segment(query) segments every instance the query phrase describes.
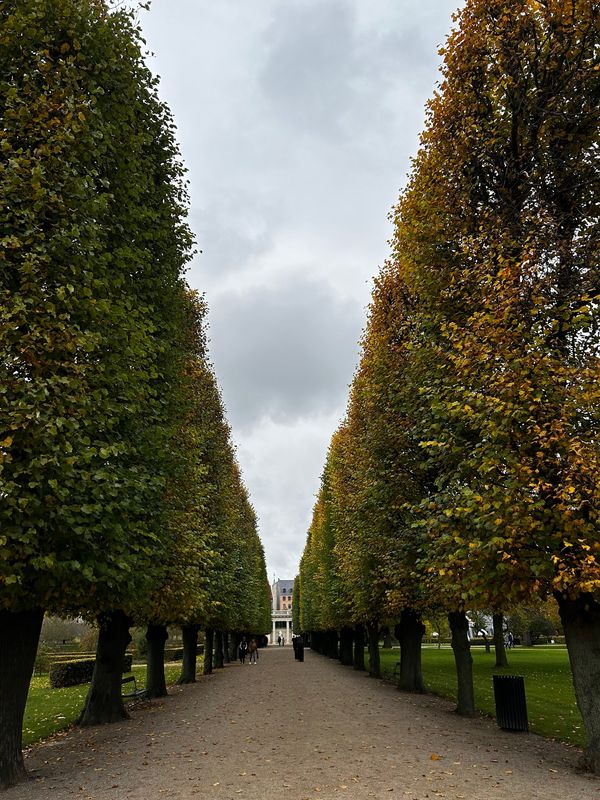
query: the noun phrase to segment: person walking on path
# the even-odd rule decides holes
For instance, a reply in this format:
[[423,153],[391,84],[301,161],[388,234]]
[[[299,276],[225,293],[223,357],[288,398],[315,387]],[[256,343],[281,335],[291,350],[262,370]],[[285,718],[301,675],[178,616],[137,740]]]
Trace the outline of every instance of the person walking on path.
[[245,636],[240,642],[238,648],[238,656],[241,664],[245,663],[246,654],[248,649],[248,645],[246,641]]
[[251,639],[249,647],[250,659],[250,664],[256,664],[258,657],[258,647],[255,639]]

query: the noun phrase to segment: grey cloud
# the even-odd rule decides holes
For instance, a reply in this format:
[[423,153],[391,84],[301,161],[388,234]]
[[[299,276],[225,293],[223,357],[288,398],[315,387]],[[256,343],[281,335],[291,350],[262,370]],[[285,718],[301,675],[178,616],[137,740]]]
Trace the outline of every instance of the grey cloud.
[[194,208],[190,216],[190,220],[198,240],[198,247],[203,253],[192,269],[192,282],[209,289],[230,274],[247,269],[250,263],[273,248],[272,228],[268,226],[275,215],[274,211],[264,208],[257,202],[244,204],[240,196],[234,197],[221,195],[209,208]]
[[[259,77],[260,84],[271,105],[272,113],[300,133],[309,133],[326,138],[361,139],[363,130],[387,134],[400,116],[413,116],[424,93],[431,94],[431,74],[438,61],[436,49],[422,34],[415,19],[415,9],[406,8],[403,24],[388,29],[384,26],[376,29],[362,27],[352,4],[346,1],[296,0],[278,6],[271,25],[263,35],[268,56]],[[403,101],[398,104],[398,93]]]
[[230,420],[234,428],[251,426],[264,417],[280,420],[293,420],[299,416],[327,412],[343,403],[357,358],[357,343],[363,321],[363,310],[356,301],[343,299],[326,284],[291,276],[277,287],[248,289],[242,294],[232,292],[221,294],[213,300],[209,297],[211,351],[222,388]]
[[207,294],[210,310],[212,356],[225,399],[247,485],[258,513],[269,564],[282,577],[292,577],[304,540],[329,438],[344,410],[369,292],[369,279],[387,254],[387,213],[402,184],[424,120],[423,108],[437,78],[437,46],[444,41],[457,0],[242,0],[153,0],[151,11],[140,15],[153,57],[151,67],[163,76],[160,92],[173,108],[184,158],[190,170],[193,226],[202,252],[188,273],[189,283]]
[[256,426],[238,436],[238,453],[244,474],[252,487],[252,498],[259,513],[261,530],[265,533],[266,558],[280,577],[294,577],[306,535],[323,465],[327,445],[332,431],[338,423],[339,414],[337,410],[329,414],[299,418],[292,423],[263,420]]
[[354,101],[355,93],[350,80],[355,69],[353,39],[353,15],[349,4],[341,2],[316,3],[303,0],[278,6],[272,24],[265,34],[268,57],[260,77],[262,87],[277,113],[285,116],[298,129],[325,128],[332,129],[339,133],[338,124],[339,118]]
[[377,84],[384,85],[403,83],[411,90],[419,94],[423,91],[427,94],[431,93],[431,73],[438,61],[437,54],[424,39],[420,31],[414,25],[401,30],[369,35],[360,40],[360,60],[368,77]]

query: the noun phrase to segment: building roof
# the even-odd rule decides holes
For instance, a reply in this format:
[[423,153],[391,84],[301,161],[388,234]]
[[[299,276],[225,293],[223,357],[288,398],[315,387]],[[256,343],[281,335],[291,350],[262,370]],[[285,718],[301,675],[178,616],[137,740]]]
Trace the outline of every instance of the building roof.
[[286,595],[293,591],[294,580],[277,580],[273,585],[275,592],[282,595],[284,588]]

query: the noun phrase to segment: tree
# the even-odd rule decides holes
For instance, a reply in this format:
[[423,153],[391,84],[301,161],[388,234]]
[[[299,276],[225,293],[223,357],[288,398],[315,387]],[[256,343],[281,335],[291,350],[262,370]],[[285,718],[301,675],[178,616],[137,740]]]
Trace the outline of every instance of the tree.
[[[165,479],[172,457],[165,428],[165,397],[170,399],[179,364],[173,346],[182,269],[190,254],[191,238],[185,223],[185,196],[170,115],[156,97],[156,84],[143,63],[137,31],[125,12],[111,14],[100,0],[29,0],[6,4],[0,12],[3,43],[0,65],[2,115],[0,192],[5,210],[0,259],[0,462],[1,577],[0,582],[0,785],[7,786],[24,777],[20,748],[22,716],[44,608],[61,613],[101,614],[101,642],[115,623],[122,643],[108,655],[115,669],[121,669],[117,651],[128,636],[124,606],[147,590],[162,553],[161,527]],[[120,685],[111,678],[96,696],[120,713]]]
[[292,628],[295,634],[299,634],[303,632],[300,620],[300,594],[301,588],[300,577],[298,574],[294,579],[292,602],[292,616],[293,620],[292,624]]
[[140,603],[135,613],[136,618],[147,623],[148,656],[146,689],[150,698],[167,694],[164,670],[164,646],[167,639],[167,624],[175,623],[184,627],[184,676],[182,682],[192,682],[195,678],[198,624],[206,613],[208,602],[207,576],[215,556],[212,546],[215,537],[207,522],[205,510],[216,488],[210,481],[210,440],[212,436],[213,420],[209,411],[213,409],[218,390],[207,359],[204,319],[206,308],[204,301],[192,292],[187,292],[184,301],[185,310],[178,348],[184,355],[182,383],[174,418],[172,449],[178,456],[169,475],[165,493],[165,513],[164,526],[169,542],[152,590]]
[[553,593],[557,596],[570,654],[576,692],[588,738],[587,759],[592,769],[600,770],[600,705],[589,679],[598,672],[592,644],[600,630],[596,518],[598,479],[598,267],[595,251],[598,229],[598,101],[600,86],[597,49],[599,12],[596,2],[468,1],[445,51],[444,81],[432,105],[411,185],[398,208],[395,244],[399,270],[420,297],[423,347],[414,355],[421,361],[422,393],[427,404],[420,429],[428,459],[441,468],[434,502],[422,506],[422,520],[431,542],[422,565],[430,570],[432,591],[441,591],[465,606],[503,608]]
[[271,600],[263,548],[258,535],[256,516],[245,488],[230,437],[230,430],[225,418],[221,396],[211,371],[207,375],[206,395],[203,410],[205,429],[207,433],[204,451],[209,491],[203,506],[204,525],[211,534],[211,549],[214,555],[206,575],[207,604],[199,618],[206,629],[205,672],[212,670],[212,643],[215,632],[243,631],[249,634],[259,635],[271,630]]
[[364,483],[363,515],[368,514],[371,543],[369,547],[377,552],[381,571],[381,582],[385,589],[385,601],[382,615],[397,621],[394,630],[401,646],[399,689],[421,692],[424,688],[421,665],[421,643],[425,629],[421,614],[433,605],[424,588],[423,577],[417,568],[418,555],[424,543],[422,531],[415,525],[414,507],[435,490],[434,475],[423,458],[421,444],[417,436],[419,412],[419,387],[412,374],[412,350],[414,346],[414,307],[416,300],[392,262],[387,262],[376,280],[366,333],[363,338],[363,354],[360,367],[355,379],[351,404],[361,420],[355,427],[357,437],[361,442],[360,468]]
[[506,618],[506,622],[513,635],[521,639],[521,643],[527,646],[535,645],[542,636],[549,638],[560,634],[562,627],[558,607],[554,598],[549,598],[545,601],[536,600],[528,604],[523,604],[512,608]]
[[[400,687],[412,691],[423,691],[420,648],[424,628],[420,615],[426,602],[415,566],[423,538],[414,521],[410,507],[421,500],[431,481],[424,468],[419,442],[412,437],[415,387],[411,384],[407,365],[410,349],[410,323],[407,295],[392,268],[386,269],[376,283],[367,331],[363,340],[363,356],[351,388],[347,418],[333,436],[300,572],[303,606],[309,605],[313,629],[341,628],[344,645],[349,637],[345,626],[355,628],[357,669],[363,665],[363,625],[369,630],[370,674],[378,675],[380,625],[397,622],[395,631],[402,643]],[[301,621],[306,625],[306,612]],[[351,661],[346,653],[343,661]]]

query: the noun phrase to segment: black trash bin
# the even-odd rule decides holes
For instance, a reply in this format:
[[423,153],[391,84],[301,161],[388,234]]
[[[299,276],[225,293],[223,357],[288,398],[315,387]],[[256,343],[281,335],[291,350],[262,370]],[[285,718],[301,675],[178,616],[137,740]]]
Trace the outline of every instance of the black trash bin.
[[524,680],[523,676],[493,675],[493,681],[497,723],[503,730],[520,731],[528,731],[528,722],[525,693]]

